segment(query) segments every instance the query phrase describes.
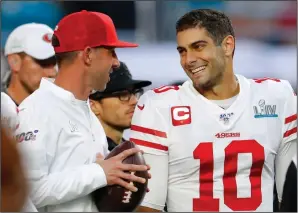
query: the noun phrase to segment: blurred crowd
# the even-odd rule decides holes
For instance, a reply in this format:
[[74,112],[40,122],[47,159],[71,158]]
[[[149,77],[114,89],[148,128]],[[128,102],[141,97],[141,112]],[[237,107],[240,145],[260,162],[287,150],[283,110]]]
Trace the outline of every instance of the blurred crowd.
[[[125,58],[126,62],[131,66],[133,75],[149,79],[153,82],[152,87],[157,87],[166,84],[170,84],[175,81],[183,81],[187,77],[181,73],[177,62],[177,57],[175,43],[175,23],[178,17],[190,10],[196,8],[210,8],[222,10],[230,17],[236,30],[237,45],[235,65],[237,69],[237,64],[247,63],[247,67],[253,68],[253,71],[242,70],[238,70],[242,74],[248,74],[249,77],[257,77],[272,76],[289,80],[293,87],[296,87],[296,14],[297,2],[293,1],[200,1],[141,1],[137,2],[129,1],[116,1],[110,2],[106,1],[94,2],[90,1],[84,2],[77,1],[73,2],[69,1],[62,2],[34,1],[5,1],[1,3],[2,8],[1,19],[2,21],[1,42],[2,51],[6,41],[8,35],[14,28],[24,23],[33,22],[43,23],[54,29],[59,19],[67,14],[84,9],[103,12],[111,16],[114,21],[119,37],[126,40],[141,43],[137,54],[138,60],[120,51],[120,56]],[[163,70],[167,76],[167,71],[162,67],[163,63],[169,63],[165,61],[173,61],[172,70],[174,78],[169,79],[154,78],[153,70]],[[1,74],[2,84],[7,78],[7,66],[2,52],[1,57]],[[245,48],[250,46],[253,57],[252,59],[250,54],[247,61],[242,55],[241,47]],[[162,51],[165,60],[161,61],[152,62],[151,55]],[[145,67],[150,67],[150,71],[143,70],[141,73],[140,66]],[[276,63],[270,66],[270,60]],[[266,57],[267,53],[271,55]],[[258,59],[258,63],[254,62]]]

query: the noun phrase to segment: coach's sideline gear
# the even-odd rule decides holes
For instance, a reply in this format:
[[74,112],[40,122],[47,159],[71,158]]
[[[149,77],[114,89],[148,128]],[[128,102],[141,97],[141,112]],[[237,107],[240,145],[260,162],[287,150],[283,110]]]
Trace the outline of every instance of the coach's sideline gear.
[[14,30],[12,32],[9,36],[6,42],[5,49],[5,56],[16,53],[20,53],[23,52],[31,56],[36,59],[41,60],[47,59],[53,57],[55,54],[54,49],[51,44],[51,38],[53,34],[53,30],[49,27],[47,25],[34,23],[28,23],[30,24],[25,24],[18,27]]
[[[1,93],[1,125],[4,125],[5,127],[10,129],[13,134],[15,130],[16,130],[19,124],[18,114],[18,110],[17,107],[13,101],[6,93],[2,92]],[[30,199],[31,198],[26,198],[26,200],[23,208],[22,211],[27,212],[38,212]],[[20,153],[21,157],[25,153]]]
[[71,92],[67,91],[43,78],[39,89],[21,103],[19,107],[20,127],[17,131],[17,139],[19,139],[20,147],[27,153],[26,158],[28,174],[32,189],[31,196],[33,202],[39,211],[58,212],[68,211],[69,212],[94,212],[97,210],[89,195],[94,190],[106,185],[106,177],[104,171],[98,164],[94,163],[96,158],[96,154],[101,153],[104,157],[108,153],[106,137],[103,129],[100,123],[91,110],[88,101],[81,101],[75,98]]
[[119,48],[124,47],[136,47],[139,45],[132,43],[118,40],[118,39],[115,27],[110,17],[102,13],[96,12],[91,12],[84,10],[83,11],[71,14],[62,19],[56,27],[54,31],[54,35],[58,38],[60,45],[53,47],[56,53],[68,52],[82,50],[87,46],[92,47],[106,46]]

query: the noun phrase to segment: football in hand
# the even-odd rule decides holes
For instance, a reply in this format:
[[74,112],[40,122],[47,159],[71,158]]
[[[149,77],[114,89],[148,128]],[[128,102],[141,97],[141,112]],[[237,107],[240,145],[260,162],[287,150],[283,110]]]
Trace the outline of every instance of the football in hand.
[[[135,210],[141,203],[147,191],[148,179],[149,176],[147,171],[142,172],[135,172],[134,175],[141,177],[146,179],[146,183],[144,184],[136,182],[131,182],[138,190],[137,192],[133,192],[128,190],[121,186],[117,185],[107,186],[96,190],[92,193],[92,197],[95,204],[100,212],[131,212]],[[129,141],[125,141],[113,149],[105,159],[107,159],[117,155],[122,152],[128,149],[136,147],[134,143]],[[138,152],[138,153],[130,156],[123,160],[123,163],[126,164],[147,165],[146,164],[142,154]]]

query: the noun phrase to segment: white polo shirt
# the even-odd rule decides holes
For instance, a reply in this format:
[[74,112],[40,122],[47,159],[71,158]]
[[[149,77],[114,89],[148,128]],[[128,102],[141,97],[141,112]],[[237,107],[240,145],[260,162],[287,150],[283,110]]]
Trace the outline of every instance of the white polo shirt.
[[108,152],[108,147],[104,131],[100,123],[90,108],[89,102],[75,99],[74,95],[49,81],[43,78],[39,89],[26,99],[22,103],[19,107],[20,128],[17,131],[17,139],[26,155],[26,164],[30,183],[32,188],[31,193],[32,201],[39,211],[58,212],[62,211],[75,212],[89,212],[97,210],[90,197],[90,193],[98,188],[106,186],[106,177],[104,171],[98,164],[94,163],[96,158],[96,154],[100,153],[105,156]]
[[[14,132],[18,126],[19,122],[18,117],[18,110],[16,105],[12,99],[6,93],[2,92],[1,93],[1,117],[2,125],[6,125],[12,132]],[[30,199],[31,198],[27,198],[23,207],[22,212],[38,212]]]
[[17,107],[13,100],[5,93],[3,92],[1,92],[1,116],[2,126],[3,124],[5,125],[13,131],[15,130],[18,124],[18,118]]

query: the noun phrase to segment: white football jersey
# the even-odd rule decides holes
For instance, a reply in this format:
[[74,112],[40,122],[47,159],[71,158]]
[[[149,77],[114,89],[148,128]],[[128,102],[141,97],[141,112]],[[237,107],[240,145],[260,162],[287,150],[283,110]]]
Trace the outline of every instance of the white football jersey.
[[[290,146],[297,137],[297,123],[296,96],[288,81],[267,78],[251,80],[237,74],[240,87],[240,92],[231,106],[226,110],[204,97],[195,90],[190,80],[186,82],[181,86],[167,86],[148,91],[139,100],[132,122],[130,139],[143,149],[146,162],[151,166],[152,179],[148,181],[150,192],[146,194],[142,206],[162,210],[166,202],[169,212],[196,211],[273,211],[273,192],[275,169],[275,160],[279,153],[286,153]],[[282,193],[282,187],[278,186],[278,193]]]

